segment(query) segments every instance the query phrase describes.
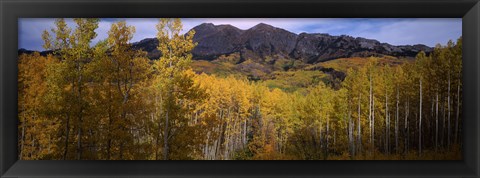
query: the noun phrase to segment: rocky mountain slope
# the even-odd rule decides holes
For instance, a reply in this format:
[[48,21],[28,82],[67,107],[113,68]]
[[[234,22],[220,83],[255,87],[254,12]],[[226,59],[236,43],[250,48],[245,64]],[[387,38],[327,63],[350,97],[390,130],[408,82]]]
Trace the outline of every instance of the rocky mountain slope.
[[[238,54],[240,57],[239,63],[249,59],[261,63],[274,63],[277,59],[298,60],[302,60],[302,62],[312,64],[338,58],[379,56],[414,57],[419,51],[431,52],[432,48],[421,44],[415,45],[407,45],[397,46],[386,43],[382,43],[376,40],[357,37],[357,38],[345,35],[339,36],[333,36],[328,34],[316,33],[305,33],[297,34],[267,24],[261,23],[247,30],[242,30],[236,27],[229,25],[216,25],[209,23],[203,23],[193,28],[195,31],[194,41],[199,43],[192,51],[194,59],[207,60],[214,60],[223,55]],[[149,59],[156,59],[162,55],[156,48],[158,44],[157,38],[147,38],[138,42],[132,43],[132,48],[147,51]],[[20,49],[17,53],[33,53],[30,50]],[[51,53],[51,51],[43,51],[41,54]]]
[[[199,44],[192,51],[194,59],[211,60],[217,59],[220,55],[229,55],[235,53],[239,53],[242,62],[249,59],[259,62],[264,62],[268,58],[280,59],[278,58],[301,60],[306,63],[316,63],[338,58],[355,57],[384,56],[384,55],[400,57],[414,57],[419,51],[431,52],[432,48],[421,44],[415,45],[407,45],[397,46],[386,43],[382,43],[376,40],[357,37],[357,38],[345,35],[339,36],[334,36],[327,34],[315,33],[311,34],[307,33],[296,34],[280,28],[277,28],[267,24],[261,23],[247,30],[242,30],[230,25],[214,25],[210,23],[204,23],[193,28],[196,33],[193,40]],[[148,52],[151,59],[157,58],[161,55],[156,48],[158,41],[154,38],[149,38],[132,44],[135,49],[141,49]]]
[[[411,45],[397,46],[384,43],[372,39],[358,38],[344,35],[340,36],[318,33],[305,33],[297,34],[267,24],[261,23],[249,29],[245,30],[229,25],[216,25],[209,23],[205,23],[192,28],[196,32],[193,40],[199,44],[192,51],[194,60],[192,66],[195,72],[200,73],[214,74],[218,76],[243,76],[255,81],[262,80],[270,87],[283,89],[287,91],[293,91],[302,88],[315,85],[322,80],[337,89],[346,76],[344,68],[354,65],[359,65],[370,59],[365,57],[375,56],[392,64],[403,62],[398,58],[413,58],[419,51],[431,52],[433,48],[423,45]],[[131,44],[133,49],[146,51],[149,58],[153,60],[157,59],[161,56],[161,52],[157,50],[158,42],[157,38],[148,38]],[[30,54],[36,51],[18,49],[19,54]],[[52,51],[42,51],[40,55],[52,54]]]

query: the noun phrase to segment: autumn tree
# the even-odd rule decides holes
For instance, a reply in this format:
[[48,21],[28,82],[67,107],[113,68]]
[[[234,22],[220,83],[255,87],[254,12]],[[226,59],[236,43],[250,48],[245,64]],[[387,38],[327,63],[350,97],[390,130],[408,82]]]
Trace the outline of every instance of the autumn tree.
[[64,139],[65,141],[63,159],[67,159],[71,137],[70,133],[74,127],[76,135],[73,139],[76,140],[76,159],[83,159],[82,155],[84,150],[83,146],[84,134],[84,125],[85,113],[88,113],[89,105],[85,100],[86,92],[86,84],[89,77],[85,72],[85,67],[92,59],[93,55],[93,51],[90,45],[91,41],[97,36],[95,30],[98,26],[99,19],[88,18],[90,19],[77,18],[73,19],[77,27],[72,31],[67,25],[64,19],[57,19],[55,23],[56,27],[50,31],[56,36],[54,40],[46,30],[42,36],[45,42],[44,48],[55,50],[55,52],[60,58],[62,67],[58,67],[63,70],[56,70],[60,74],[52,74],[48,77],[62,77],[49,79],[52,83],[53,87],[60,89],[66,88],[58,93],[62,97],[61,104],[64,109],[64,117],[65,132]]
[[198,85],[195,85],[192,78],[193,73],[190,68],[190,64],[192,56],[190,52],[197,44],[192,41],[195,31],[191,30],[185,35],[180,34],[182,27],[181,19],[160,19],[156,27],[158,31],[157,38],[159,42],[158,49],[162,55],[155,63],[154,66],[156,73],[156,80],[154,85],[160,93],[158,94],[159,102],[155,104],[161,111],[161,115],[157,115],[159,125],[163,126],[162,130],[163,144],[163,160],[174,159],[184,159],[191,156],[184,153],[197,149],[193,145],[187,141],[190,137],[192,142],[196,142],[198,137],[191,137],[191,135],[199,134],[202,132],[191,132],[195,125],[189,125],[189,117],[187,117],[192,111],[193,107],[187,107],[188,103],[196,102],[202,98],[202,91],[198,89]]
[[18,76],[18,97],[19,141],[19,159],[55,159],[61,151],[57,145],[58,135],[56,131],[61,125],[57,123],[60,118],[53,115],[47,114],[48,109],[45,106],[49,101],[47,78],[49,66],[57,64],[58,60],[53,55],[41,56],[38,52],[30,55],[26,54],[19,55],[18,66],[19,71]]
[[[157,59],[147,59],[146,52],[135,49],[131,42],[136,29],[123,21],[112,23],[107,38],[93,44],[99,19],[74,18],[74,27],[69,27],[65,19],[57,19],[52,30],[43,32],[44,48],[53,52],[43,56],[38,53],[20,55],[18,61],[19,159],[33,159],[168,160],[276,160],[299,159],[307,160],[384,159],[444,159],[460,157],[461,110],[462,68],[462,39],[435,47],[432,52],[419,52],[415,58],[372,57],[361,58],[357,65],[347,67],[345,80],[332,82],[330,74],[316,69],[325,63],[304,64],[309,71],[287,70],[289,75],[318,73],[320,77],[310,84],[301,88],[286,88],[273,85],[266,80],[256,80],[243,75],[217,75],[192,71],[192,50],[196,45],[193,39],[195,30],[182,34],[182,23],[180,19],[160,19],[157,28],[158,49],[162,55]],[[221,57],[228,60],[230,66],[238,55]]]

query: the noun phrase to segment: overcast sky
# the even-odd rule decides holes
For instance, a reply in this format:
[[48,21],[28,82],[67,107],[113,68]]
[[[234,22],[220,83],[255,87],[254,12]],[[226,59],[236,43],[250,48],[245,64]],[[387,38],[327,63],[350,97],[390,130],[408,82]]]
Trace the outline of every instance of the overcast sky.
[[[430,46],[434,46],[439,43],[445,45],[449,39],[455,40],[460,37],[462,33],[462,19],[460,18],[397,18],[306,18],[302,19],[294,18],[196,18],[184,18],[182,21],[184,25],[183,31],[185,32],[202,23],[212,23],[216,25],[223,24],[230,24],[244,30],[252,27],[259,23],[264,23],[290,31],[298,34],[303,32],[312,33],[327,33],[333,35],[349,35],[355,37],[362,37],[376,40],[396,45],[403,45],[424,44]],[[43,50],[41,35],[44,30],[49,30],[54,27],[54,19],[40,18],[19,18],[19,48],[23,48],[31,50]],[[136,27],[136,32],[133,38],[132,42],[140,41],[145,38],[151,38],[156,36],[156,30],[155,26],[158,22],[158,19],[152,18],[105,18],[100,20],[99,27],[96,31],[98,35],[93,41],[95,43],[107,37],[107,33],[112,23],[122,20],[126,20],[127,24],[132,25]],[[66,19],[67,23],[70,27],[74,28],[75,24],[72,19]]]

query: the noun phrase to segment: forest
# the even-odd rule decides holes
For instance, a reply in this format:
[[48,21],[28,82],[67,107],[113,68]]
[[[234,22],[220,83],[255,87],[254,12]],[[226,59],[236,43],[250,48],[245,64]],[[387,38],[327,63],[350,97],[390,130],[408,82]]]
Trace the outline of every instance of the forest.
[[99,19],[89,18],[75,18],[75,28],[70,28],[64,19],[56,19],[54,28],[43,32],[44,48],[55,52],[47,55],[36,53],[18,55],[18,156],[20,160],[462,160],[462,39],[443,45],[437,45],[430,54],[420,51],[414,59],[405,59],[401,62],[389,63],[378,57],[364,58],[363,65],[346,68],[346,78],[337,85],[327,82],[322,82],[299,89],[287,90],[269,85],[266,81],[250,79],[236,75],[222,76],[197,72],[192,67],[192,55],[190,51],[198,44],[193,41],[194,29],[183,35],[181,19],[160,19],[157,25],[158,50],[163,54],[159,59],[149,60],[144,51],[132,49],[130,44],[136,29],[123,21],[112,24],[107,38],[93,45],[92,41],[97,35],[95,31],[98,27]]

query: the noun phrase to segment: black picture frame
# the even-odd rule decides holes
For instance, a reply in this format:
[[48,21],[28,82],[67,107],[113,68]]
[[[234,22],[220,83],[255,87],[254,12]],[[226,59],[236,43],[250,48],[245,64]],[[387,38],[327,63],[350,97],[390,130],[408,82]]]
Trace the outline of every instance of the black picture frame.
[[[257,177],[480,177],[479,149],[480,109],[479,105],[480,99],[479,90],[480,80],[480,0],[313,0],[195,0],[156,0],[96,0],[0,0],[1,37],[0,42],[0,177],[119,177],[244,177],[248,176]],[[26,161],[18,160],[17,147],[17,82],[18,18],[32,18],[34,17],[100,17],[104,18],[111,17],[242,17],[351,17],[412,17],[441,18],[448,17],[463,18],[463,79],[464,83],[463,94],[463,142],[464,148],[462,161]]]

